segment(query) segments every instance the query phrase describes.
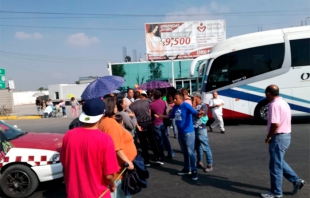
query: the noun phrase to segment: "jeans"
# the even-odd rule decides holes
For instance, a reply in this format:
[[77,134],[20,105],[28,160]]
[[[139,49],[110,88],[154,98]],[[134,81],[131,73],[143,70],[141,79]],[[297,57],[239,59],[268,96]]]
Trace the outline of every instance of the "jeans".
[[284,158],[285,153],[288,148],[290,144],[291,138],[291,134],[281,134],[279,135],[274,135],[271,140],[269,144],[269,152],[270,156],[269,169],[270,172],[271,192],[272,193],[276,195],[282,195],[282,176],[283,176],[292,183],[297,181],[299,178],[297,175],[285,161]]
[[111,198],[131,198],[132,196],[130,195],[126,196],[124,192],[121,188],[122,184],[122,180],[120,180],[122,179],[118,180],[115,182],[116,186],[116,190],[112,193],[111,194]]
[[159,147],[159,151],[162,159],[166,158],[165,157],[164,153],[165,147],[168,152],[168,155],[173,156],[174,156],[174,151],[172,150],[170,142],[167,135],[167,128],[162,122],[162,124],[155,126],[154,125],[155,136],[157,143]]
[[143,130],[144,131],[138,131],[138,129],[136,129],[136,133],[137,133],[139,139],[142,152],[142,156],[144,159],[145,163],[149,163],[150,158],[149,160],[148,144],[150,143],[152,150],[156,159],[160,158],[159,149],[157,144],[155,140],[152,124],[147,126],[142,126]]
[[202,162],[203,155],[203,151],[204,152],[206,156],[206,160],[208,165],[212,165],[213,163],[211,148],[210,149],[209,142],[207,133],[207,129],[205,128],[195,128],[195,147],[197,154],[197,162]]
[[184,169],[190,171],[197,171],[196,162],[196,157],[194,152],[195,142],[195,132],[185,133],[180,133],[179,131],[178,136],[178,141],[180,145],[182,153],[183,153],[184,161]]
[[62,110],[63,116],[66,116],[66,107],[62,107]]

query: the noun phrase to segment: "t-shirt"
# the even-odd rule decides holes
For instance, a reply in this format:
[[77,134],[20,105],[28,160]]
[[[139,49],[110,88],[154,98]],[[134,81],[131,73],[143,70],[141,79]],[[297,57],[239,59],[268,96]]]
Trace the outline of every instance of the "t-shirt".
[[287,102],[282,99],[281,97],[277,97],[271,102],[270,103],[268,110],[268,118],[267,116],[268,123],[267,128],[267,132],[269,132],[271,124],[274,123],[280,124],[276,132],[277,133],[291,133],[291,110]]
[[179,134],[180,133],[187,133],[192,132],[194,131],[192,115],[196,116],[198,112],[190,105],[187,103],[184,102],[180,105],[174,105],[173,110],[172,108],[172,113],[170,114],[169,115],[170,118],[175,118],[175,122],[177,126]]
[[198,105],[197,104],[196,109],[198,113],[201,109],[202,110],[204,111],[204,115],[200,118],[198,118],[197,115],[194,119],[194,128],[206,128],[206,124],[208,120],[207,111],[208,113],[208,108],[206,104],[202,103]]
[[129,99],[129,98],[126,97],[125,99],[127,108],[129,109],[129,106],[135,101],[134,98]]
[[128,113],[124,111],[121,111],[117,113],[117,114],[122,116],[123,118],[123,124],[126,130],[127,129],[129,131],[133,131],[134,128],[135,130],[136,122],[137,122],[135,116],[131,117],[130,117]]
[[[166,104],[165,101],[164,101],[160,99],[156,99],[158,100],[154,100],[151,104],[150,102],[150,108],[152,112],[152,114],[162,114],[160,115],[164,114],[165,108],[166,108]],[[155,117],[153,121],[155,127],[156,126],[157,126],[163,123],[163,118],[157,118]]]
[[[209,101],[209,106],[211,106],[218,105],[223,103],[224,105],[224,101],[222,99],[218,98],[217,99],[213,98]],[[224,115],[222,113],[222,106],[218,107],[211,108],[210,107],[212,114],[220,115]]]
[[192,106],[192,101],[190,97],[186,97],[184,100],[184,102],[185,102]]
[[146,123],[151,122],[152,124],[152,119],[150,114],[149,113],[150,107],[150,103],[146,100],[136,100],[135,102],[130,105],[130,110],[133,111],[137,119],[137,121],[139,124],[140,125],[142,123]]
[[[120,125],[115,119],[107,117],[105,117],[100,121],[99,128],[102,131],[106,133],[112,138],[113,142],[114,142],[115,150],[116,151],[122,150],[128,159],[128,160],[133,161],[134,159],[137,155],[137,150],[134,144],[133,138],[130,132],[129,132]],[[118,159],[118,163],[120,170],[121,171],[124,167],[124,163],[119,160]],[[116,178],[120,172],[118,172],[118,174],[115,174],[115,178]]]
[[79,105],[79,102],[76,100],[72,101],[71,102],[71,106],[74,107]]
[[[113,142],[110,136],[97,129],[87,129],[80,127],[67,131],[63,139],[62,149],[60,155],[60,160],[65,170],[65,174],[64,176],[68,198],[98,197],[108,188],[106,180],[104,179],[104,175],[111,175],[119,170]],[[106,193],[104,197],[109,198],[111,193]]]

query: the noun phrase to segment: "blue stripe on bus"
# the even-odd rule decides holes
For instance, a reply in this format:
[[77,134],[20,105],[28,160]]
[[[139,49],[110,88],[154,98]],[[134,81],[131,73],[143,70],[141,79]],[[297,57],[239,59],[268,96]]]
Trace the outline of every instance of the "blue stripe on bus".
[[[252,94],[247,93],[240,91],[229,89],[226,90],[218,91],[218,94],[224,96],[231,98],[238,98],[242,100],[254,102],[256,102],[256,103],[262,100],[263,99],[265,99],[265,97],[259,96]],[[304,107],[299,105],[288,103],[290,106],[292,110],[301,111],[301,112],[310,113],[310,108]]]
[[[258,88],[253,86],[247,85],[241,85],[243,86],[239,86],[239,88],[247,89],[248,90],[255,91],[261,93],[265,94],[263,93],[265,93],[265,89]],[[299,98],[284,94],[280,94],[283,98],[292,100],[307,103],[305,104],[310,104],[310,101],[308,100],[306,100]]]

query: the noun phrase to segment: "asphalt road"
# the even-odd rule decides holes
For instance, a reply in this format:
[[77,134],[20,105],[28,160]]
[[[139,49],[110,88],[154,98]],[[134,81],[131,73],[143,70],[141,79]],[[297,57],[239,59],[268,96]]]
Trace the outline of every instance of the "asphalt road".
[[[243,124],[226,126],[226,134],[221,134],[217,132],[208,133],[214,160],[214,170],[209,173],[205,173],[201,170],[198,171],[199,181],[193,181],[187,176],[182,177],[177,175],[177,171],[182,169],[183,158],[177,140],[171,137],[170,139],[172,146],[176,153],[174,159],[166,161],[164,165],[160,166],[152,164],[149,170],[151,174],[149,181],[149,187],[143,190],[133,197],[139,198],[152,197],[169,198],[208,197],[213,198],[222,197],[226,198],[231,197],[235,198],[254,197],[259,197],[259,194],[269,190],[268,149],[264,142],[266,134],[266,126],[262,125],[254,125],[245,123]],[[283,188],[285,197],[307,198],[310,197],[310,162],[310,126],[308,120],[302,123],[293,124],[292,142],[289,149],[286,154],[285,159],[291,166],[299,176],[308,182],[300,192],[292,197],[291,193],[293,185],[284,179]],[[72,118],[53,118],[49,119],[27,120],[9,120],[8,123],[15,124],[27,131],[65,133]],[[34,198],[43,197],[66,197],[64,184],[58,181],[41,183],[37,191],[30,197]]]

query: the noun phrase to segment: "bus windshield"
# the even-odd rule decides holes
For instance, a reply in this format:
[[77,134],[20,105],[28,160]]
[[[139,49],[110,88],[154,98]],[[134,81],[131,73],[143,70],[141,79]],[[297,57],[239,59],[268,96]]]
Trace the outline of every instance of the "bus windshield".
[[214,60],[209,71],[209,73],[206,77],[209,79],[205,79],[206,83],[203,90],[205,92],[209,92],[222,87],[244,80],[249,78],[281,68],[284,58],[284,43],[278,43],[280,44],[275,44],[256,47],[242,50],[225,54],[218,57]]

